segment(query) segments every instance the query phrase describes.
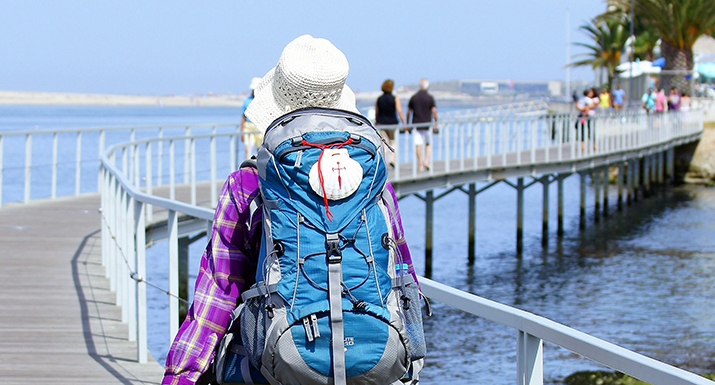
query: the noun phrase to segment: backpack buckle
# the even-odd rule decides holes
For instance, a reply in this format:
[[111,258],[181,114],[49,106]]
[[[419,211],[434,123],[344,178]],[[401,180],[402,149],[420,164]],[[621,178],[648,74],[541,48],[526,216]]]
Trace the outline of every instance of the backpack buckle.
[[328,263],[340,263],[342,259],[342,252],[340,248],[340,239],[337,233],[331,234],[326,234],[326,255]]

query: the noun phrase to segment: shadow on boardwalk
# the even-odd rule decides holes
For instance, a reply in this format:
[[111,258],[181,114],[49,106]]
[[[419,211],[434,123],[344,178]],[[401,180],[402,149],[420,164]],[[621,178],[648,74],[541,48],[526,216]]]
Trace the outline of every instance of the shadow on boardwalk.
[[3,384],[51,383],[56,384],[159,384],[164,370],[151,358],[148,364],[136,363],[136,343],[127,340],[128,330],[127,324],[121,322],[121,308],[115,305],[115,293],[111,291],[101,263],[101,235],[99,231],[100,219],[98,212],[99,198],[96,193],[81,196],[38,201],[25,205],[8,205],[0,210],[0,281],[0,305],[5,311],[0,314],[0,370]]

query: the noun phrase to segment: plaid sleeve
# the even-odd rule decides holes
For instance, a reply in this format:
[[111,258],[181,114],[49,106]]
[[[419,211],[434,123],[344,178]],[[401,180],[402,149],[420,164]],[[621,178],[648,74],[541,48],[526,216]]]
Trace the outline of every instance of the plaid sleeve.
[[402,224],[398,203],[394,189],[388,180],[386,185],[386,189],[390,194],[391,199],[394,201],[395,213],[390,212],[390,219],[394,234],[402,235],[396,240],[398,248],[403,260],[403,263],[408,264],[408,271],[413,277],[416,283],[418,282],[408,245],[407,245]]
[[207,370],[212,360],[216,346],[224,334],[230,320],[230,314],[235,307],[240,294],[254,282],[260,241],[261,209],[254,217],[252,223],[248,224],[249,213],[249,204],[258,193],[258,177],[255,169],[244,168],[229,175],[220,193],[212,227],[211,237],[202,256],[194,293],[194,300],[171,346],[166,359],[165,374],[162,384],[182,385],[187,384],[195,384],[201,374]]

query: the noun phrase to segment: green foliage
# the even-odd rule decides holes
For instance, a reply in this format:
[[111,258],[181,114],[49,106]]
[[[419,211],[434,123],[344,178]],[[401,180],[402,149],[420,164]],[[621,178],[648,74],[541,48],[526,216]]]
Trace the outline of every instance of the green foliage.
[[600,21],[594,20],[589,24],[584,24],[580,28],[590,39],[592,43],[573,43],[576,45],[586,48],[588,52],[575,56],[575,58],[581,57],[583,58],[568,65],[573,66],[589,66],[594,69],[603,66],[608,70],[610,85],[617,72],[616,68],[620,63],[620,59],[625,43],[629,36],[629,32],[619,20],[604,20]]

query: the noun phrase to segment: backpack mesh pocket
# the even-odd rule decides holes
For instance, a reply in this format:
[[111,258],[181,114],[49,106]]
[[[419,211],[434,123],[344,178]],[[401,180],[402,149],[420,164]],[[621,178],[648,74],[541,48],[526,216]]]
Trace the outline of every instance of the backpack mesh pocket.
[[265,344],[266,329],[266,311],[265,307],[266,301],[266,297],[262,295],[256,297],[250,298],[246,301],[243,313],[240,320],[241,324],[241,338],[244,346],[247,352],[247,356],[253,366],[257,369],[261,367],[262,356]]
[[426,357],[426,345],[424,336],[421,305],[422,304],[418,288],[416,284],[413,283],[405,287],[405,294],[409,300],[409,309],[405,310],[401,305],[401,308],[405,318],[405,324],[410,344],[410,352],[412,361]]

